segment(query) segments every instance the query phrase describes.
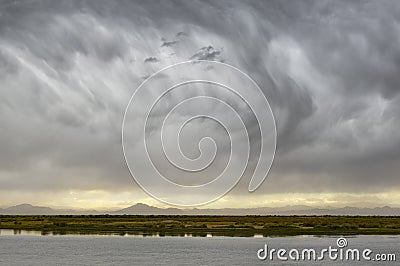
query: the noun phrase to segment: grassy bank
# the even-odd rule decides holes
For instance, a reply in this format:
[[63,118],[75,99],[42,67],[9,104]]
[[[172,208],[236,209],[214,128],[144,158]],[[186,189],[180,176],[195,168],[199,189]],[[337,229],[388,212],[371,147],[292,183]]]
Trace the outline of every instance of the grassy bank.
[[40,231],[44,233],[51,232],[58,234],[107,234],[111,233],[122,234],[139,234],[180,235],[189,234],[201,236],[208,234],[228,236],[252,236],[256,234],[261,234],[265,236],[310,235],[341,235],[364,234],[400,234],[400,217],[360,216],[157,216],[105,215],[68,215],[46,216],[17,216],[1,215],[0,220],[0,229],[31,230]]

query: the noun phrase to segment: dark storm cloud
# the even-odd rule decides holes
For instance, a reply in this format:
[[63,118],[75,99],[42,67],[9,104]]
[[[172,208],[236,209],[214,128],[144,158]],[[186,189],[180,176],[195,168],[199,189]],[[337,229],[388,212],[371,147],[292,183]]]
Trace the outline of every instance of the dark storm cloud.
[[170,47],[178,43],[178,41],[167,41],[166,39],[162,38],[161,40],[162,42],[161,47]]
[[155,57],[149,57],[145,59],[144,62],[147,63],[152,63],[159,62],[159,60]]
[[178,32],[176,35],[176,37],[182,37],[182,36],[186,37],[189,35],[187,33],[183,32]]
[[196,59],[197,60],[204,60],[219,61],[223,62],[224,60],[220,58],[221,52],[222,51],[216,50],[210,45],[211,46],[203,47],[197,52],[192,56],[189,58],[192,60]]
[[[253,77],[267,95],[275,115],[278,131],[278,149],[270,180],[262,187],[261,191],[381,191],[387,189],[400,188],[400,74],[400,3],[395,1],[279,1],[105,1],[41,1],[3,2],[0,7],[0,189],[46,189],[91,188],[122,189],[131,182],[123,161],[120,146],[120,130],[123,112],[131,94],[143,78],[168,65],[190,59],[200,59],[222,61],[236,66]],[[243,182],[235,192],[242,193],[248,185]],[[144,64],[158,60],[160,64]]]

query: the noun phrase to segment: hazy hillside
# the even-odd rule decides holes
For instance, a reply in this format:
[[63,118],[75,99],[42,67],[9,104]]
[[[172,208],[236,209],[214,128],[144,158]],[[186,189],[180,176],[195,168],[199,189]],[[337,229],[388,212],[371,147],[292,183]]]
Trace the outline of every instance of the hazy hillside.
[[142,203],[138,203],[134,205],[111,213],[114,214],[129,214],[150,215],[155,214],[162,215],[173,215],[184,214],[186,213],[182,210],[177,208],[159,208],[151,206]]
[[78,210],[68,209],[54,209],[49,207],[35,206],[28,204],[22,204],[0,209],[0,214],[7,215],[45,215],[68,214],[92,214],[145,215],[369,215],[392,216],[400,216],[400,208],[387,207],[365,208],[352,207],[334,208],[313,208],[309,206],[301,205],[278,207],[243,208],[204,209],[192,208],[194,209],[164,208],[160,208],[140,203],[138,203],[132,206],[115,211]]
[[7,215],[47,215],[68,214],[99,214],[99,212],[92,210],[82,210],[84,211],[69,209],[55,209],[48,207],[38,206],[34,206],[30,204],[21,204],[19,205],[13,206],[6,208],[0,209],[0,214]]

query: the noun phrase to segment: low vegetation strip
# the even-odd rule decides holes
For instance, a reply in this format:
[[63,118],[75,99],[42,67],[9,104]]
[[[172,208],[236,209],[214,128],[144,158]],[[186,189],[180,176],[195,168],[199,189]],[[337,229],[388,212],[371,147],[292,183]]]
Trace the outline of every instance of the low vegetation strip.
[[267,236],[304,235],[342,235],[365,234],[400,234],[400,217],[393,216],[178,216],[148,215],[144,216],[138,215],[64,215],[44,216],[40,215],[30,216],[23,216],[1,215],[0,220],[0,229],[7,229],[40,231],[44,234],[51,232],[57,234],[137,234],[150,235],[154,234],[165,235],[180,235],[189,234],[202,236],[208,234],[228,236],[252,236],[256,234]]

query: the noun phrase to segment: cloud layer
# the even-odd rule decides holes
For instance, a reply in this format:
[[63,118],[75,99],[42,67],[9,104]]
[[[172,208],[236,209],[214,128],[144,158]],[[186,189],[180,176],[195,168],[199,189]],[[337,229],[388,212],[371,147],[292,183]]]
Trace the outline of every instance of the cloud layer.
[[[358,193],[381,192],[400,189],[400,5],[398,1],[333,1],[105,1],[4,1],[0,8],[0,190],[20,192],[22,202],[24,191],[44,193],[77,189],[86,190],[103,190],[113,193],[140,190],[132,181],[124,163],[120,141],[123,113],[131,95],[140,83],[151,74],[171,64],[192,59],[214,60],[234,65],[250,75],[260,86],[269,100],[275,116],[278,132],[278,145],[276,159],[267,181],[256,194],[294,192],[299,193],[340,192]],[[245,194],[249,180],[245,178],[231,195]]]

